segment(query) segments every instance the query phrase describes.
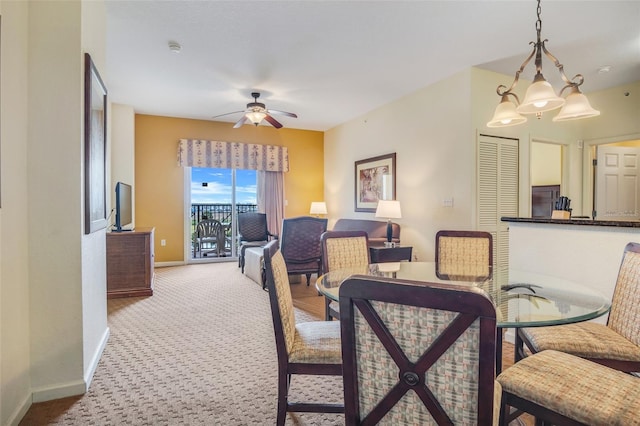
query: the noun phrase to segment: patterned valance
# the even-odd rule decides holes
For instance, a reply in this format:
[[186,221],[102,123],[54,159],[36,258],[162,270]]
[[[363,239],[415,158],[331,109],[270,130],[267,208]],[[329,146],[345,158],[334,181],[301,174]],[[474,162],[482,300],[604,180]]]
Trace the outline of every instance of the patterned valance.
[[223,168],[244,169],[283,172],[289,172],[288,152],[287,147],[278,146],[217,141],[186,139],[180,139],[178,150],[178,162],[182,167]]

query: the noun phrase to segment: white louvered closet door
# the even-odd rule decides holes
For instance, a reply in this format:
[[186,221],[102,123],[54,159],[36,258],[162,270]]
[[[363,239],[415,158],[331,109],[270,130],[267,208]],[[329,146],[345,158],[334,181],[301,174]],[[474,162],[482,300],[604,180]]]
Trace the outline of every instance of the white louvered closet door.
[[515,139],[489,136],[480,134],[478,140],[477,175],[478,223],[478,230],[489,232],[493,235],[493,267],[494,273],[508,266],[509,254],[509,247],[508,224],[500,220],[502,216],[518,217],[518,201],[519,173],[518,150],[519,140]]

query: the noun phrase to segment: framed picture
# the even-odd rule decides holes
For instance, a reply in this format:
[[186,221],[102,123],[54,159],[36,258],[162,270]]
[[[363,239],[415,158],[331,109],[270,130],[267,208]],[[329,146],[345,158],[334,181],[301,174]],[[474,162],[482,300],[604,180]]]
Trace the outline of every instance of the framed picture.
[[106,148],[107,122],[106,118],[107,106],[107,90],[89,54],[85,52],[85,74],[84,119],[85,179],[85,235],[107,227],[106,206]]
[[375,212],[377,205],[379,199],[390,200],[395,200],[396,174],[396,153],[392,153],[355,162],[355,211],[360,212]]

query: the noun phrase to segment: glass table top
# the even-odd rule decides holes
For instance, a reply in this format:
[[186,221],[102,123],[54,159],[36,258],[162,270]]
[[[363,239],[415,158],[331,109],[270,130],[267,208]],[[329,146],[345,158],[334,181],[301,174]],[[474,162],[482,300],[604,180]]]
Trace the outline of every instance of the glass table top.
[[435,271],[435,262],[394,262],[388,263],[372,264],[366,267],[332,271],[319,277],[315,285],[320,293],[335,301],[339,301],[339,288],[342,282],[354,275],[364,275],[374,277],[383,277],[415,281],[443,283],[482,288],[496,304],[497,326],[503,328],[557,325],[578,322],[596,318],[607,313],[610,307],[610,301],[597,291],[579,283],[554,277],[522,271],[506,269],[495,271],[491,280],[467,281],[454,279],[444,280],[437,277]]

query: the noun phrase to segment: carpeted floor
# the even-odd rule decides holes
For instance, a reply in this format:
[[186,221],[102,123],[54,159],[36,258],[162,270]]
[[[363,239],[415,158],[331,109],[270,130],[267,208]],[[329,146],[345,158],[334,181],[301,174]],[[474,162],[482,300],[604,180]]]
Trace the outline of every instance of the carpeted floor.
[[[83,396],[66,398],[32,405],[19,425],[273,425],[275,420],[276,404],[277,360],[268,297],[261,287],[240,273],[236,262],[157,268],[153,297],[110,299],[108,303],[110,338],[99,364],[89,391]],[[326,377],[296,377],[292,384],[292,394],[302,400],[342,401],[341,379]],[[292,284],[297,321],[322,320],[324,304],[312,285]],[[287,415],[287,425],[344,425],[344,415],[307,413]],[[512,359],[510,345],[506,345],[505,359]]]

